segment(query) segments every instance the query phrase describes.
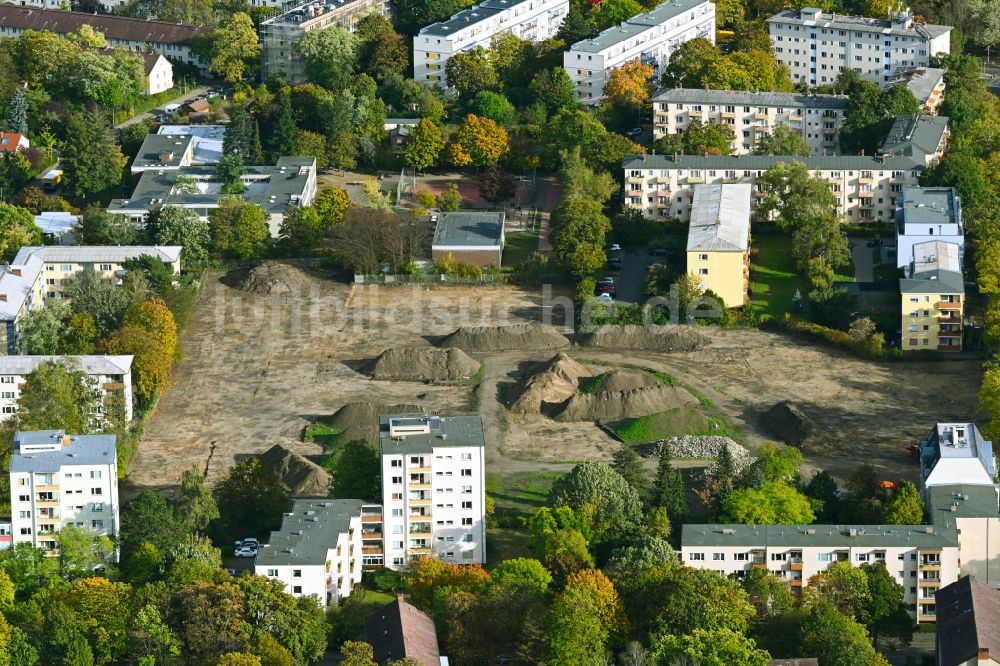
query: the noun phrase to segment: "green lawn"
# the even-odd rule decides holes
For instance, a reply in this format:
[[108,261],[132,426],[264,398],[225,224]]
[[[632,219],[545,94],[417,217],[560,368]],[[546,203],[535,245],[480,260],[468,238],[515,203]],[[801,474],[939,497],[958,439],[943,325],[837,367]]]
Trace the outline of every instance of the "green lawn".
[[532,515],[536,509],[544,505],[553,481],[562,474],[555,472],[516,472],[508,474],[487,474],[486,485],[486,492],[496,501],[496,509],[498,513],[518,514],[526,516]]
[[[751,265],[751,279],[755,288],[752,305],[755,312],[779,317],[785,313],[793,313],[793,298],[797,289],[805,297],[809,289],[807,281],[797,272],[792,254],[790,237],[782,235],[762,235],[754,237],[753,244],[757,251]],[[854,269],[853,264],[844,267],[834,276],[837,282],[854,282]]]
[[510,528],[491,528],[487,530],[486,543],[488,569],[504,560],[529,556],[529,549],[530,531],[524,528],[520,529]]
[[514,232],[506,235],[502,261],[504,265],[512,268],[518,266],[523,260],[528,258],[533,252],[537,251],[539,243],[539,234],[536,230],[526,232]]

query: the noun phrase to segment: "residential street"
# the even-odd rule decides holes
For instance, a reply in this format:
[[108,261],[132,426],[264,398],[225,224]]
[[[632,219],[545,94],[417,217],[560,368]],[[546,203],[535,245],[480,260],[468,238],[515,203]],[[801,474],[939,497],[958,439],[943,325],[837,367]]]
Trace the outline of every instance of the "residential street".
[[120,129],[153,117],[153,111],[161,109],[168,104],[174,104],[172,103],[182,104],[194,98],[204,94],[210,89],[206,86],[200,86],[191,90],[186,94],[170,101],[156,108],[144,113],[136,115],[117,125],[115,125],[115,129]]

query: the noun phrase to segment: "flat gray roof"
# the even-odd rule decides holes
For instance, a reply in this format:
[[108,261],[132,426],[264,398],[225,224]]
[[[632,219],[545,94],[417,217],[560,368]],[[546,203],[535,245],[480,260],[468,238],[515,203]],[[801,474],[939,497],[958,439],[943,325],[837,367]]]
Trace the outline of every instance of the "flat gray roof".
[[530,0],[487,0],[471,7],[462,10],[453,15],[449,19],[426,26],[420,30],[419,35],[444,36],[449,36],[497,14],[503,11],[522,4],[527,4]]
[[[44,264],[40,258],[35,256],[29,256],[22,262],[15,261],[10,267],[0,269],[0,291],[6,298],[0,301],[0,319],[8,321],[14,320],[28,298]],[[21,251],[17,255],[21,257]]]
[[903,36],[919,36],[927,38],[932,38],[951,32],[952,26],[913,23],[913,27],[894,26],[891,20],[855,16],[821,13],[815,16],[809,15],[803,16],[803,13],[816,8],[803,8],[802,11],[792,9],[783,11],[767,19],[767,23],[775,23],[794,24],[827,28],[873,32]]
[[934,90],[944,78],[945,70],[937,68],[921,67],[899,72],[889,81],[887,85],[903,85],[909,89],[921,104],[926,102]]
[[649,12],[639,14],[618,25],[606,29],[595,37],[577,42],[570,47],[570,51],[595,52],[600,52],[614,45],[666,22],[686,11],[705,3],[707,0],[673,0],[661,4]]
[[711,90],[676,88],[658,90],[651,101],[657,102],[753,106],[762,107],[803,108],[830,109],[846,110],[850,99],[845,95],[825,95],[796,93],[762,92],[730,90]]
[[911,156],[919,156],[921,160],[926,156],[934,153],[943,140],[948,128],[949,118],[942,116],[918,115],[914,116],[901,116],[896,119],[883,143],[882,152],[888,154],[901,154]]
[[[442,417],[411,413],[379,416],[379,435],[382,454],[417,453],[429,453],[435,448],[450,447],[485,447],[485,439],[481,416],[454,416]],[[389,421],[399,419],[412,419],[430,422],[430,432],[426,434],[412,434],[402,438],[394,439],[389,437]]]
[[917,162],[907,156],[884,156],[820,155],[816,156],[726,155],[654,155],[639,154],[624,157],[623,162],[623,169],[666,169],[765,170],[778,163],[802,162],[811,170],[857,171],[862,170],[886,171],[897,170],[912,170],[919,171],[925,168],[922,160]]
[[179,167],[183,157],[193,140],[193,136],[187,135],[149,134],[145,138],[132,164],[132,168],[141,167]]
[[0,374],[7,375],[26,375],[45,362],[61,362],[79,368],[84,372],[91,375],[123,375],[130,372],[133,359],[133,355],[86,355],[68,356],[46,355],[5,355],[0,357]]
[[901,293],[935,294],[939,293],[958,294],[964,293],[964,280],[961,272],[947,270],[934,269],[915,272],[910,278],[900,278],[900,289]]
[[20,445],[37,445],[58,443],[63,437],[65,432],[54,430],[42,430],[40,431],[21,431],[16,433],[14,438],[15,448],[10,461],[10,472],[57,472],[62,465],[97,465],[114,464],[116,460],[116,435],[70,435],[70,444],[66,446],[62,445],[56,451],[42,451],[20,454]]
[[259,548],[255,566],[304,564],[320,565],[325,563],[328,549],[336,548],[338,535],[349,531],[351,518],[361,516],[362,500],[347,499],[335,500],[315,500],[302,499],[295,500],[290,513],[284,514],[280,530],[271,533],[269,542]]
[[958,484],[933,486],[927,489],[929,496],[929,504],[927,508],[931,516],[931,521],[936,522],[941,516],[950,517],[968,518],[972,517],[995,518],[999,516],[997,490],[991,486]]
[[909,223],[918,224],[936,224],[940,225],[955,224],[961,224],[960,201],[954,188],[946,187],[906,187],[903,191],[900,201],[897,206],[903,213],[901,233],[905,232],[905,224]]
[[468,212],[463,211],[441,213],[435,229],[432,246],[439,247],[459,246],[463,247],[472,246],[487,248],[499,247],[503,246],[504,224],[505,213],[501,212]]
[[182,250],[181,246],[54,246],[26,246],[21,248],[14,260],[14,264],[22,264],[32,257],[36,257],[47,263],[67,262],[72,263],[96,263],[103,262],[118,263],[144,256],[151,256],[167,263],[178,262]]
[[768,548],[827,547],[837,549],[844,549],[852,547],[894,547],[939,548],[943,546],[958,546],[957,534],[953,518],[944,518],[940,523],[932,525],[774,525],[712,524],[687,524],[682,526],[681,547],[714,547],[731,546],[753,548]]
[[749,246],[751,185],[747,183],[740,184],[703,184],[695,186],[689,225],[687,251],[703,250],[714,251],[745,252]]

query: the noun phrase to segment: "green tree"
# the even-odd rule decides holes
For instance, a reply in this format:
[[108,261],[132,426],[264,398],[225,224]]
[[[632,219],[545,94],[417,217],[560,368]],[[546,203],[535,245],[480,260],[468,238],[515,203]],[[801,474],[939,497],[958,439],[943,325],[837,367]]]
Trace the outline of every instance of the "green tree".
[[8,105],[7,118],[9,131],[27,136],[28,132],[28,103],[24,91],[21,87],[16,87]]
[[512,585],[520,587],[526,587],[540,594],[545,594],[552,582],[552,576],[538,560],[529,558],[516,558],[503,561],[492,569],[490,585]]
[[725,628],[709,631],[697,628],[694,633],[684,636],[662,635],[655,639],[652,651],[655,659],[662,663],[694,663],[703,666],[727,666],[731,664],[739,664],[749,666],[766,666],[770,660],[770,656],[766,651],[758,649],[753,639]]
[[288,506],[287,495],[272,471],[265,467],[258,458],[247,458],[236,463],[216,485],[213,491],[223,523],[230,534],[247,535],[262,538],[280,526],[281,518]]
[[722,502],[723,522],[733,522],[747,524],[809,524],[815,519],[815,515],[807,498],[792,487],[782,482],[769,482],[762,485],[759,489],[743,488],[732,491]]
[[244,261],[264,257],[271,245],[271,238],[267,220],[263,210],[255,204],[246,202],[236,197],[224,197],[219,203],[218,207],[209,211],[209,227],[214,253],[222,257]]
[[422,171],[434,165],[445,145],[445,139],[440,129],[430,119],[424,118],[411,130],[409,138],[403,150],[403,158],[406,165],[418,171]]
[[917,525],[922,523],[924,518],[924,507],[916,487],[912,482],[903,481],[886,507],[884,517],[884,522],[889,524],[906,525]]
[[33,215],[27,209],[4,203],[0,203],[0,259],[7,262],[12,262],[21,247],[32,245],[41,245],[42,241],[41,229],[35,224]]
[[126,564],[126,571],[133,555],[138,552],[142,544],[150,544],[161,553],[167,552],[183,541],[187,533],[187,527],[183,518],[178,516],[162,495],[153,491],[144,490],[134,499],[124,505],[121,512],[121,526],[119,536],[119,545],[121,549],[122,559]]
[[438,200],[438,206],[442,212],[451,212],[458,211],[462,201],[462,196],[456,184],[450,183],[444,192],[439,195]]
[[204,477],[195,466],[182,473],[180,490],[177,498],[175,513],[187,523],[189,530],[203,532],[207,529],[211,522],[219,517],[219,510],[210,490],[204,482]]
[[18,338],[20,346],[26,354],[40,355],[49,355],[56,354],[66,332],[66,321],[70,313],[70,307],[68,303],[62,302],[55,302],[39,310],[29,311],[22,319]]
[[64,172],[67,190],[74,196],[83,198],[108,189],[120,183],[126,159],[116,143],[103,113],[95,109],[87,109],[70,113],[66,121],[65,130],[60,152],[60,163]]
[[77,241],[83,245],[133,245],[137,239],[136,223],[127,216],[108,212],[98,204],[92,204],[84,209],[81,215],[72,227],[72,231]]
[[[91,577],[77,581],[66,593],[64,598],[67,606],[73,610],[81,621],[92,650],[96,663],[102,664],[114,661],[123,656],[126,650],[126,629],[129,618],[129,603],[132,589],[130,585],[111,581],[103,577]],[[105,537],[109,556],[113,551],[113,544]]]
[[253,20],[249,15],[243,12],[237,12],[230,15],[217,27],[212,35],[212,43],[209,70],[231,84],[237,82],[255,67],[262,50]]
[[654,506],[665,508],[673,525],[679,525],[683,524],[688,512],[685,483],[681,471],[672,466],[670,452],[665,445],[661,450],[653,488],[652,502]]
[[564,68],[560,67],[539,71],[530,82],[530,91],[535,101],[544,105],[547,111],[553,113],[561,109],[572,109],[578,105],[575,93],[575,88],[571,78]]
[[898,640],[903,643],[909,643],[912,638],[914,623],[904,599],[905,588],[896,581],[883,564],[864,563],[860,568],[866,574],[870,595],[870,603],[867,628],[873,639],[886,638]]
[[91,419],[98,405],[98,392],[94,381],[78,367],[74,367],[69,360],[40,362],[26,377],[18,399],[18,410],[15,416],[18,430],[31,430],[61,429],[69,433],[84,434],[92,432]]
[[331,90],[342,90],[348,87],[357,62],[357,38],[345,29],[337,25],[327,29],[309,31],[295,43],[295,48],[306,65],[306,73],[310,80]]
[[549,658],[546,663],[556,666],[575,666],[589,662],[594,655],[604,655],[609,636],[598,615],[598,608],[591,591],[583,587],[574,587],[568,589],[556,597],[552,607],[549,631]]
[[595,173],[582,158],[580,147],[578,146],[569,151],[562,151],[561,156],[562,167],[559,173],[559,178],[564,187],[564,196],[586,195],[602,203],[607,202],[615,191],[620,188],[614,178],[608,173]]
[[26,600],[47,583],[49,579],[55,575],[58,567],[57,561],[53,558],[48,557],[45,552],[26,542],[21,542],[4,551],[0,552],[0,567],[14,584],[19,601]]
[[326,631],[324,615],[314,599],[298,599],[286,593],[284,582],[265,577],[244,575],[237,578],[236,582],[244,599],[244,615],[247,619],[251,646],[261,643],[265,636],[271,636],[283,647],[288,650],[295,664],[312,663],[322,658],[326,650]]
[[283,88],[276,97],[277,115],[274,119],[269,132],[267,144],[270,156],[272,162],[276,162],[280,157],[292,155],[295,151],[297,130],[292,111],[292,106],[290,94],[288,88]]
[[208,258],[208,248],[211,240],[208,223],[201,218],[195,210],[178,206],[164,206],[150,215],[146,225],[157,245],[172,246],[182,246],[181,258],[183,263],[202,261]]
[[308,254],[317,248],[321,243],[327,230],[317,210],[310,206],[304,207],[292,206],[286,209],[279,229],[278,244],[288,253],[296,256]]
[[804,156],[809,156],[810,150],[808,143],[800,133],[784,125],[778,125],[758,140],[754,146],[753,153],[757,155]]
[[347,443],[341,447],[331,468],[331,497],[346,499],[353,498],[375,499],[380,495],[380,463],[378,454],[363,441],[355,440]]
[[64,292],[70,300],[74,313],[86,313],[90,315],[100,337],[107,334],[119,325],[126,309],[132,304],[127,293],[94,271],[83,271],[63,280]]
[[512,126],[517,118],[517,111],[511,102],[502,94],[488,90],[484,90],[476,94],[470,103],[471,112],[481,117],[485,117],[505,126]]
[[244,164],[256,165],[262,164],[264,160],[260,137],[258,121],[245,103],[235,102],[230,112],[230,122],[226,125],[223,143],[223,153],[227,155],[238,155]]
[[572,44],[595,36],[599,32],[593,20],[585,13],[581,7],[574,5],[571,6],[556,35],[556,38],[563,41],[568,44]]
[[222,156],[219,161],[216,167],[216,175],[222,182],[222,192],[225,194],[239,194],[243,192],[245,188],[241,178],[245,175],[245,168],[242,159],[236,154],[230,153]]
[[808,654],[819,654],[824,656],[824,663],[833,666],[878,666],[885,663],[873,647],[864,627],[855,621],[851,616],[840,613],[831,603],[825,601],[812,606],[806,616],[801,631],[802,652]]
[[550,218],[551,228],[551,241],[556,254],[564,261],[568,261],[579,245],[587,244],[600,248],[604,247],[606,234],[611,230],[610,222],[603,212],[603,206],[601,202],[589,196],[573,195],[566,197],[552,213]]
[[557,479],[553,484],[548,499],[548,504],[554,507],[567,506],[586,513],[590,527],[597,536],[612,527],[626,528],[638,524],[641,513],[641,503],[636,492],[620,474],[606,464],[595,461],[586,461],[576,465],[570,472]]
[[730,153],[735,139],[735,134],[729,125],[712,121],[704,123],[695,118],[685,129],[683,134],[685,154],[705,155],[725,155]]
[[795,485],[800,479],[798,468],[804,461],[801,452],[792,447],[765,442],[757,451],[757,457],[747,470],[743,476],[753,478],[760,481],[756,485],[766,482],[777,481]]
[[445,71],[449,87],[454,88],[458,93],[460,98],[469,99],[484,91],[492,91],[499,90],[501,86],[497,72],[489,50],[480,46],[469,50],[458,53],[449,58],[445,66]]
[[642,460],[633,447],[623,443],[612,455],[611,467],[623,477],[636,492],[640,500],[644,502],[648,499],[651,491],[651,484],[644,471]]
[[171,598],[168,616],[168,625],[172,628],[182,644],[182,649],[190,661],[203,664],[215,663],[224,654],[243,651],[247,646],[248,627],[244,619],[244,597],[238,586],[233,583],[216,584],[201,582],[196,582],[180,588]]
[[96,535],[90,531],[68,524],[56,535],[56,541],[59,551],[58,559],[60,576],[68,582],[74,582],[95,575],[95,572],[106,570],[114,561],[114,544],[108,537]]
[[154,663],[169,663],[170,659],[180,656],[181,648],[179,643],[163,620],[156,606],[150,602],[140,608],[130,630],[130,641],[134,647],[134,652],[140,657],[140,665],[142,657],[153,657]]

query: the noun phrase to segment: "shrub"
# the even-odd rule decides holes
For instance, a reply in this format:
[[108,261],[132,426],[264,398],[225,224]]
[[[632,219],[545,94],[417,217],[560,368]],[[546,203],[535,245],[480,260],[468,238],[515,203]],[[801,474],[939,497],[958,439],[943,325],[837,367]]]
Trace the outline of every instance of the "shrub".
[[885,346],[885,339],[883,333],[874,333],[863,339],[853,337],[850,333],[796,318],[786,313],[781,319],[769,320],[771,327],[779,329],[803,334],[819,338],[832,345],[866,358],[875,359],[882,359],[887,357]]

